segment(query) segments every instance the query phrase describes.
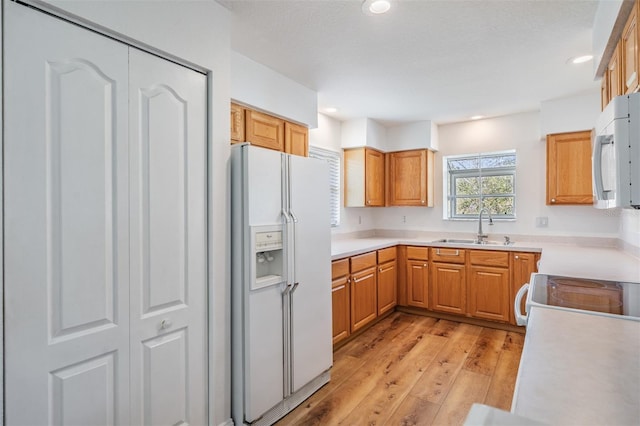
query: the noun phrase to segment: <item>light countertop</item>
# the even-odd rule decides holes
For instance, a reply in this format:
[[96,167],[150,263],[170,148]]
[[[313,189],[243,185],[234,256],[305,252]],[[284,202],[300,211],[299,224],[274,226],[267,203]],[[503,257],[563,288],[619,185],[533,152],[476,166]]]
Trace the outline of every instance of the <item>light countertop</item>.
[[525,343],[520,364],[512,408],[512,413],[549,424],[580,425],[637,425],[640,420],[640,321],[628,320],[575,312],[570,312],[534,306],[530,311]]
[[446,244],[433,242],[434,239],[406,238],[358,238],[338,239],[332,241],[332,260],[339,259],[400,244],[440,247],[458,247],[468,249],[517,251],[522,252],[541,252],[541,259],[539,265],[539,272],[547,274],[606,280],[633,282],[640,282],[640,259],[614,247],[598,247],[570,244],[517,241],[511,245]]

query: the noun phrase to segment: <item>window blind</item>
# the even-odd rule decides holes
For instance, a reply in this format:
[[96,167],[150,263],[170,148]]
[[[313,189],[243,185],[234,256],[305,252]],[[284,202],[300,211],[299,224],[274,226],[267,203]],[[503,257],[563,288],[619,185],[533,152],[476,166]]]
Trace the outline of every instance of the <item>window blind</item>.
[[331,226],[334,227],[338,226],[340,222],[340,185],[341,157],[339,152],[324,149],[313,146],[309,146],[309,157],[320,159],[327,162],[329,165],[329,178]]

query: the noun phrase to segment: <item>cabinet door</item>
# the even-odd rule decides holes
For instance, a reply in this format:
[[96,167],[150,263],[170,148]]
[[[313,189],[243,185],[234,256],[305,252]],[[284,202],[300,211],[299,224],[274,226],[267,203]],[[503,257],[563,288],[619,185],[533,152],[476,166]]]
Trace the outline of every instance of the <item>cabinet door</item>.
[[393,152],[388,154],[388,171],[389,173],[387,183],[389,191],[389,205],[396,206],[422,206],[433,207],[433,153],[427,150],[413,150],[411,151]]
[[363,327],[375,319],[377,315],[377,302],[376,279],[376,267],[372,267],[352,275],[351,288],[351,332],[354,332]]
[[243,142],[245,139],[245,121],[244,117],[245,113],[245,109],[241,106],[237,104],[231,103],[230,108],[230,137],[232,142]]
[[609,98],[608,80],[606,70],[601,80],[601,110],[604,110],[605,108],[608,104],[610,99]]
[[245,128],[247,141],[254,145],[279,151],[284,151],[284,121],[272,116],[247,109],[245,114],[246,124]]
[[290,154],[308,157],[308,129],[303,126],[287,122],[285,122],[285,152]]
[[[524,284],[529,282],[531,274],[537,271],[537,261],[538,255],[534,253],[521,253],[517,252],[511,254],[512,258],[511,277],[511,289],[509,306],[510,308],[510,322],[515,325],[515,318],[513,308],[516,293]],[[520,312],[524,312],[525,306],[525,301],[523,297],[520,308]]]
[[465,265],[454,264],[432,263],[431,286],[431,293],[432,301],[431,308],[432,310],[458,314],[466,314],[466,294]]
[[619,41],[618,44],[613,54],[608,66],[606,73],[607,78],[608,82],[608,95],[609,100],[613,99],[613,98],[622,94],[623,93],[622,86],[622,74],[620,65],[621,59],[621,51],[622,47]]
[[636,2],[627,21],[620,39],[622,56],[621,60],[622,72],[622,78],[623,94],[633,93],[638,87],[638,42],[637,23],[638,3]]
[[397,273],[395,260],[378,266],[377,301],[377,314],[381,315],[394,308],[397,303],[397,290],[396,279]]
[[547,135],[547,205],[568,204],[593,204],[591,146],[591,131],[582,131]]
[[349,294],[349,278],[346,276],[345,276],[332,280],[332,305],[333,343],[334,345],[348,337],[350,334],[350,317]]
[[426,261],[418,260],[407,260],[407,267],[406,279],[407,289],[407,305],[422,308],[428,308],[428,264]]
[[491,320],[508,322],[510,313],[509,304],[509,294],[510,290],[509,285],[509,270],[506,268],[502,268],[479,266],[469,266],[469,273],[468,287],[469,291],[469,312],[473,317]]
[[375,150],[365,149],[365,202],[366,206],[384,206],[385,202],[385,158],[384,153]]

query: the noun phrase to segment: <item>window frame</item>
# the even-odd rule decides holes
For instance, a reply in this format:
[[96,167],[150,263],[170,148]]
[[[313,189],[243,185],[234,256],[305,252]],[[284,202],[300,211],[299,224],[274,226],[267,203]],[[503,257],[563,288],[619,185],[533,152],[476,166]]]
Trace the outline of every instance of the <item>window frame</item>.
[[[447,156],[443,157],[443,178],[444,184],[443,193],[444,203],[447,209],[443,209],[443,219],[448,220],[477,220],[480,213],[472,214],[456,214],[456,201],[460,199],[473,199],[480,198],[481,206],[485,198],[513,198],[513,214],[492,214],[494,220],[512,221],[516,219],[517,195],[516,187],[517,179],[516,173],[517,161],[517,155],[516,150],[505,150],[507,151],[487,152]],[[513,192],[509,193],[491,194],[482,194],[482,178],[488,176],[512,176],[513,182]],[[456,178],[469,178],[480,178],[480,194],[468,195],[460,195],[456,194]],[[509,166],[485,168],[481,167],[481,159],[486,158],[500,156],[510,156],[513,155],[516,165]],[[479,168],[472,169],[450,170],[449,165],[450,161],[462,159],[477,159]]]
[[341,183],[342,157],[340,152],[335,151],[311,145],[309,145],[309,157],[318,159],[329,162],[330,183],[329,187],[330,201],[330,217],[331,227],[334,228],[340,226],[341,214]]

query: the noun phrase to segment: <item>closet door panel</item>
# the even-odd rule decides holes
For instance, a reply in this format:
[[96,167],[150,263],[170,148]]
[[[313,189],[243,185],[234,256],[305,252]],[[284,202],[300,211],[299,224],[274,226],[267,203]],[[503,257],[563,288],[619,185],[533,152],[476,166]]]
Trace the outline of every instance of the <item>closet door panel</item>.
[[7,2],[5,24],[5,139],[4,186],[5,208],[5,352],[6,424],[101,424],[128,423],[129,391],[129,287],[127,101],[127,47],[121,44],[12,2]]
[[130,52],[130,88],[131,264],[131,361],[134,367],[131,372],[132,424],[206,424],[206,396],[207,370],[206,283],[206,76],[132,48]]

